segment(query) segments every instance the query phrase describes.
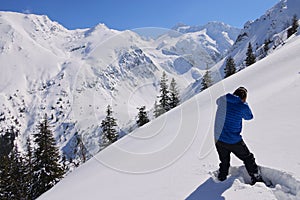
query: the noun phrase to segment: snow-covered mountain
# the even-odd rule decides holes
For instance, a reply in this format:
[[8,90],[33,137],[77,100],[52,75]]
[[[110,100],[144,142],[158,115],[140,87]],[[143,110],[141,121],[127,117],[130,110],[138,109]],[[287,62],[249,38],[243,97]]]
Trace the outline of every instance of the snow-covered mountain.
[[190,37],[198,37],[198,41],[203,45],[203,48],[209,48],[208,52],[212,54],[215,61],[219,61],[219,59],[226,55],[227,52],[232,46],[235,41],[241,30],[238,28],[233,27],[223,23],[224,22],[210,22],[203,26],[190,26],[183,24],[178,24],[172,29],[184,34],[190,35]]
[[[26,137],[33,134],[40,119],[46,112],[50,119],[50,124],[61,151],[67,159],[71,159],[76,163],[81,161],[79,139],[82,140],[91,157],[99,151],[100,130],[99,125],[105,114],[107,104],[111,104],[122,135],[129,132],[135,122],[137,107],[145,105],[148,111],[152,108],[159,89],[159,82],[162,72],[166,71],[169,79],[175,78],[180,90],[185,90],[185,99],[190,98],[199,92],[202,74],[207,66],[211,68],[215,81],[219,81],[222,76],[225,59],[217,62],[229,53],[240,67],[243,61],[247,45],[251,41],[258,56],[265,39],[271,39],[269,56],[259,62],[252,67],[200,94],[183,105],[133,133],[99,154],[76,172],[71,174],[49,193],[41,198],[52,199],[63,196],[78,198],[86,194],[79,191],[84,191],[89,194],[88,198],[97,197],[99,182],[102,186],[101,197],[110,199],[127,197],[131,199],[182,199],[186,197],[197,199],[198,195],[220,198],[225,189],[229,188],[227,197],[235,197],[235,190],[241,193],[246,191],[260,199],[259,194],[268,199],[280,196],[297,199],[299,195],[299,177],[298,164],[299,160],[292,152],[296,150],[298,140],[291,139],[298,127],[295,121],[299,108],[297,103],[298,85],[298,66],[299,39],[294,36],[285,41],[286,23],[295,14],[300,16],[298,0],[282,0],[258,20],[246,23],[242,32],[223,23],[211,22],[204,26],[196,26],[178,25],[168,32],[155,39],[145,40],[135,32],[113,30],[102,24],[87,29],[69,30],[45,16],[7,12],[0,12],[0,61],[1,65],[0,84],[0,135],[13,125],[18,133],[17,141],[21,150],[26,141]],[[240,179],[236,181],[234,176],[224,185],[217,185],[208,178],[207,172],[216,169],[217,156],[209,151],[212,147],[208,135],[211,131],[215,98],[225,92],[232,91],[239,83],[256,92],[250,99],[257,117],[255,127],[246,126],[245,132],[254,133],[253,137],[246,138],[262,156],[257,160],[268,168],[263,169],[269,178],[279,185],[272,190],[260,185],[253,190],[246,185],[247,179],[241,167],[233,168],[232,173]],[[265,143],[269,146],[279,143],[286,134],[290,134],[282,148],[276,148],[266,152]],[[285,156],[289,152],[286,164],[273,155]],[[220,193],[207,193],[207,187],[212,187]],[[275,93],[279,95],[284,90],[283,97],[274,98]],[[295,107],[280,107],[283,103]],[[111,188],[118,188],[118,192],[112,192]],[[294,173],[293,176],[281,170]],[[266,123],[265,118],[272,119]],[[275,116],[281,116],[280,120]]]
[[[180,75],[187,73],[191,75],[194,80],[201,76],[202,71],[208,67],[210,68],[225,56],[227,51],[231,48],[240,31],[240,29],[232,27],[220,22],[211,22],[203,26],[190,26],[179,24],[174,27],[154,40],[152,46],[156,47],[157,52],[155,57],[159,58],[159,64],[167,71],[174,71]],[[165,60],[167,56],[168,60]],[[174,58],[171,61],[170,58]]]
[[[243,28],[234,44],[229,51],[231,56],[235,59],[236,65],[243,68],[246,52],[249,42],[252,44],[253,50],[258,60],[259,59],[265,57],[265,54],[270,53],[275,49],[283,45],[287,37],[287,30],[292,24],[292,19],[294,15],[300,16],[300,2],[297,0],[281,0],[280,2],[270,9],[263,15],[259,18],[254,21],[250,21],[246,22]],[[263,49],[266,40],[270,42],[268,44],[269,50],[268,52],[264,52]]]
[[[159,88],[159,82],[162,72],[166,71],[169,78],[175,78],[180,90],[182,90],[201,75],[201,69],[206,67],[206,63],[213,64],[220,58],[214,58],[214,53],[223,54],[229,47],[216,48],[217,44],[226,44],[228,38],[216,38],[216,41],[202,30],[191,33],[182,33],[171,30],[178,35],[173,37],[168,33],[155,40],[145,40],[133,31],[119,31],[110,29],[103,24],[88,29],[68,30],[56,22],[51,21],[47,16],[42,16],[9,12],[0,12],[0,54],[1,72],[0,79],[0,132],[2,133],[14,126],[19,135],[17,139],[21,148],[25,142],[25,138],[33,133],[41,117],[46,112],[51,119],[51,123],[58,145],[67,159],[78,159],[78,137],[82,139],[91,154],[98,152],[100,134],[99,125],[105,114],[107,104],[111,104],[122,134],[126,134],[135,122],[137,107],[145,105],[149,111],[153,107]],[[215,24],[216,32],[227,26],[223,24]],[[223,30],[225,36],[227,30]]]
[[188,26],[183,24],[179,24],[175,26],[172,30],[161,36],[155,41],[157,45],[157,49],[162,51],[163,55],[182,55],[174,61],[174,68],[179,74],[183,74],[187,72],[192,69],[193,72],[198,71],[198,69],[204,70],[208,67],[211,67],[225,56],[228,50],[232,46],[240,31],[240,29],[232,27],[223,23],[217,22],[211,22],[203,26]]
[[[300,13],[300,1],[296,0],[282,0],[275,5],[259,18],[253,21],[249,21],[245,23],[244,28],[240,32],[237,38],[234,43],[229,49],[226,56],[209,70],[212,72],[212,75],[215,82],[222,80],[224,76],[224,69],[226,64],[226,60],[230,55],[234,60],[235,64],[238,71],[245,68],[245,63],[247,47],[251,43],[253,51],[256,57],[256,61],[262,59],[273,52],[274,50],[282,47],[285,43],[287,39],[287,31],[291,25],[293,16],[296,15],[299,19]],[[191,97],[196,93],[200,92],[201,84],[201,76],[200,79],[191,84],[188,88],[184,93],[184,99],[187,99]],[[264,48],[266,43],[268,47],[267,53]],[[191,29],[187,28],[187,30],[197,30],[197,28]]]
[[[300,199],[300,174],[298,149],[300,144],[299,133],[300,126],[299,121],[300,106],[299,102],[300,86],[300,59],[299,55],[300,47],[300,36],[290,38],[282,48],[278,49],[264,59],[257,62],[252,66],[214,85],[173,110],[145,125],[102,151],[80,167],[39,198],[43,200],[54,199],[144,199],[185,199],[189,200],[200,199],[244,199],[248,200],[259,199],[265,199],[296,200]],[[233,156],[229,179],[221,183],[215,181],[211,174],[218,169],[218,157],[214,146],[213,131],[216,108],[215,102],[218,97],[234,90],[241,85],[246,87],[249,91],[248,102],[254,114],[254,120],[245,122],[242,135],[249,148],[254,152],[257,161],[261,167],[263,178],[273,184],[270,188],[261,183],[257,183],[253,186],[249,185],[250,179],[246,172],[242,162]]]

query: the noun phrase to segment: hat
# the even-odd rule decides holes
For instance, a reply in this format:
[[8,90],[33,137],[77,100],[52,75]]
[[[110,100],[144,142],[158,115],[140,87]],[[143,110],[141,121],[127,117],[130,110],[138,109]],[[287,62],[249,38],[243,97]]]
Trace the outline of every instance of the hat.
[[233,95],[235,95],[241,98],[241,99],[245,99],[247,96],[247,89],[244,87],[240,87],[234,91]]

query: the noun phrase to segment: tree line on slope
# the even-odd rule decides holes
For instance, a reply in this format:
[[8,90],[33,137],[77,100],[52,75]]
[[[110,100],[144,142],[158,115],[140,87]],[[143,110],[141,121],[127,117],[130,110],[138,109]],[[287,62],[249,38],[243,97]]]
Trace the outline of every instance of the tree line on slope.
[[165,113],[179,105],[180,101],[179,92],[177,86],[177,84],[174,78],[172,78],[169,88],[168,85],[168,78],[165,72],[163,72],[160,82],[160,94],[158,97],[158,101],[159,102],[155,101],[154,106],[154,116],[157,117]]
[[[155,101],[153,114],[155,118],[156,118],[174,108],[179,105],[180,101],[179,93],[176,82],[173,77],[169,86],[168,85],[168,78],[165,72],[163,72],[160,82],[160,94],[157,98],[159,103]],[[102,121],[100,126],[102,131],[100,148],[101,150],[105,148],[116,141],[119,137],[119,133],[117,131],[117,126],[116,119],[112,116],[113,113],[111,105],[107,105],[106,116]],[[146,106],[142,106],[137,108],[138,109],[138,113],[136,117],[136,123],[137,127],[141,127],[150,121],[150,119],[146,110]]]
[[[68,166],[65,165],[65,158],[59,154],[59,151],[56,145],[56,141],[50,128],[49,122],[50,118],[45,113],[44,117],[38,125],[35,132],[32,136],[27,138],[25,150],[21,153],[18,149],[17,141],[16,139],[19,133],[18,130],[13,127],[7,130],[0,137],[0,199],[6,200],[17,199],[35,199],[55,185],[58,181],[62,179],[68,170]],[[165,72],[161,79],[160,87],[159,106],[160,115],[175,107],[180,103],[179,94],[175,80],[172,79],[169,90],[167,86],[167,78]],[[102,131],[101,138],[101,143],[102,149],[117,141],[119,137],[116,120],[113,116],[112,106],[107,105],[106,116],[102,121],[100,126]],[[138,113],[136,123],[139,128],[150,121],[144,105],[138,108]],[[81,139],[78,143],[84,146],[80,149],[86,150],[81,152],[83,158],[86,158],[87,151]]]
[[[224,71],[225,75],[224,78],[226,78],[232,75],[237,71],[235,62],[232,56],[230,56],[226,59]],[[246,54],[246,58],[244,61],[245,66],[247,67],[255,63],[257,59],[257,57],[253,51],[253,48],[251,42],[249,42]],[[297,15],[294,15],[292,19],[292,21],[291,25],[286,31],[286,39],[287,39],[297,32],[299,25]],[[260,54],[264,55],[263,56],[263,57],[267,56],[269,50],[269,46],[273,41],[269,40],[271,39],[266,39],[263,45],[262,51]],[[284,44],[284,41],[281,41],[282,44]],[[273,47],[275,48],[278,46],[276,45]]]
[[[0,157],[1,162],[0,165],[0,199],[6,200],[17,199],[35,199],[55,185],[58,181],[62,179],[66,171],[60,163],[60,156],[56,143],[49,125],[47,115],[45,115],[43,119],[39,124],[37,128],[37,133],[33,134],[33,144],[29,136],[27,139],[25,152],[21,153],[18,149],[15,139],[15,133],[11,132],[11,131],[0,137],[1,148]],[[7,149],[7,146],[3,145],[5,142],[9,142],[11,148]]]
[[[66,172],[66,168],[61,165],[62,161],[49,125],[47,115],[45,115],[43,119],[39,124],[37,128],[37,133],[33,135],[33,144],[28,136],[25,151],[21,153],[18,149],[15,140],[18,134],[13,127],[5,132],[0,138],[0,199],[6,200],[15,199],[35,199],[55,185],[60,180],[61,180]],[[173,77],[168,88],[168,78],[164,72],[161,78],[160,85],[160,94],[154,106],[154,116],[158,117],[179,105],[180,101],[177,85]],[[102,144],[104,148],[118,140],[119,134],[116,129],[117,125],[116,120],[113,116],[112,108],[108,104],[106,112],[106,117],[101,121],[102,137]],[[144,105],[138,108],[138,113],[136,123],[139,128],[150,121]],[[233,57],[229,56],[226,60],[226,64],[224,70],[225,74],[224,79],[237,72],[236,67]],[[250,66],[256,62],[256,57],[253,51],[251,42],[249,42],[246,54],[245,65]],[[202,78],[201,87],[201,91],[205,90],[213,84],[210,72],[208,68]],[[297,32],[299,26],[297,16],[294,15],[291,26],[287,31],[287,39]],[[267,55],[269,48],[270,40],[266,40],[263,47],[264,55]]]

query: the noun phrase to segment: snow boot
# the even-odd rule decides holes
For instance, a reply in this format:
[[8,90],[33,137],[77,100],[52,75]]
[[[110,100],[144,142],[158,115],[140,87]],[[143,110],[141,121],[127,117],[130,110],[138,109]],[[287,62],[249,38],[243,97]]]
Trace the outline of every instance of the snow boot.
[[220,180],[221,182],[226,180],[227,179],[227,175],[226,175],[219,173],[217,179],[218,177],[219,182]]
[[263,182],[264,184],[264,182],[261,175],[257,173],[258,174],[254,174],[250,175],[251,177],[251,183],[249,184],[253,185],[257,182]]

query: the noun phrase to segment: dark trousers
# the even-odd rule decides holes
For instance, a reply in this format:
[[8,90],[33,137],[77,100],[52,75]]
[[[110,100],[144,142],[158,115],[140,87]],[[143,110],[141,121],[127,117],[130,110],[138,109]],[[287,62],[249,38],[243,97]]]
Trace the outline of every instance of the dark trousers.
[[235,144],[229,144],[219,141],[216,142],[216,147],[219,157],[220,161],[219,170],[220,175],[225,176],[227,176],[230,165],[230,156],[231,152],[241,160],[243,161],[248,172],[250,176],[254,176],[252,175],[258,173],[258,167],[255,161],[254,155],[250,152],[243,140]]

